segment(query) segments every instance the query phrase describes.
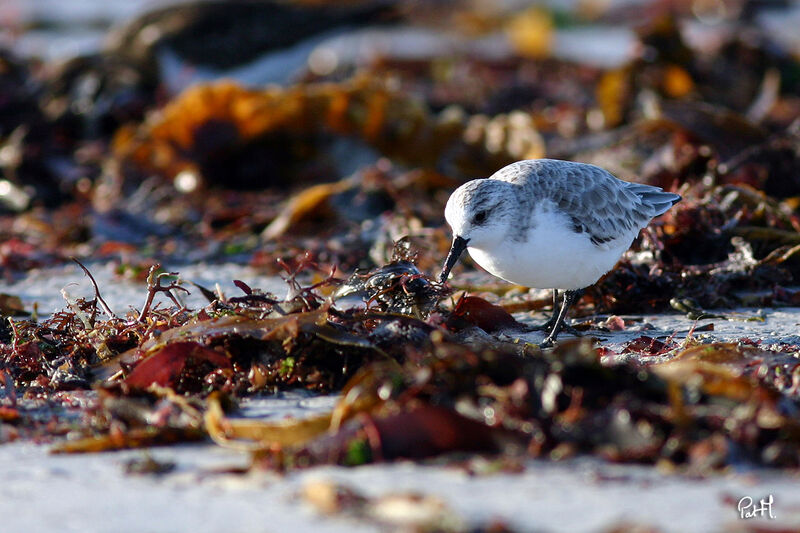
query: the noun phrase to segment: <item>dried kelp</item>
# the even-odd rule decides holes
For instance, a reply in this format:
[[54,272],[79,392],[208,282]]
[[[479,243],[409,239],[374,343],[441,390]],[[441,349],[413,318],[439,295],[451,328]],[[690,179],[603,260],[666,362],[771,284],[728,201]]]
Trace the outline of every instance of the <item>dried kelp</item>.
[[81,453],[145,447],[200,440],[206,436],[202,426],[202,412],[196,402],[178,395],[171,389],[152,387],[146,393],[119,395],[119,391],[108,390],[102,392],[98,401],[83,414],[85,424],[81,429],[86,435],[62,441],[53,448],[53,453]]
[[[800,464],[800,421],[796,418],[797,402],[781,395],[776,389],[738,371],[730,365],[741,360],[757,361],[755,354],[767,352],[734,345],[706,345],[688,349],[669,362],[647,369],[623,365],[608,367],[601,365],[589,341],[565,342],[551,353],[523,355],[514,344],[477,349],[439,339],[423,363],[407,363],[403,370],[371,367],[346,388],[340,404],[330,417],[307,422],[293,421],[296,439],[277,438],[276,431],[289,431],[289,423],[228,420],[210,410],[206,422],[210,432],[224,445],[246,446],[258,456],[261,464],[282,468],[330,462],[351,465],[402,458],[420,458],[455,452],[499,452],[558,458],[577,453],[592,453],[614,461],[686,464],[702,470],[741,461],[796,467]],[[723,453],[716,449],[713,458],[703,451],[709,442],[723,442]],[[346,410],[347,417],[335,414]]]
[[[444,290],[405,259],[362,277],[353,277],[365,299],[385,306],[364,312],[345,307],[334,310],[321,292],[324,288],[343,282],[332,275],[307,288],[294,279],[304,270],[314,269],[307,259],[287,268],[291,296],[283,300],[236,282],[246,295],[213,301],[209,306],[194,313],[180,307],[169,291],[186,290],[174,280],[162,285],[164,279],[176,279],[175,273],[159,273],[155,266],[149,274],[147,295],[141,310],[124,317],[115,316],[104,303],[97,286],[95,299],[70,302],[69,308],[39,323],[28,320],[11,320],[8,330],[9,342],[0,347],[5,369],[20,388],[43,386],[56,388],[85,387],[94,380],[120,381],[129,389],[147,389],[150,385],[167,386],[179,392],[207,392],[215,389],[244,392],[251,387],[300,386],[322,390],[337,389],[367,361],[385,359],[388,355],[368,336],[384,319],[428,316]],[[165,293],[176,306],[165,310],[153,304],[157,293]]]
[[[189,89],[138,129],[126,128],[117,133],[114,143],[114,152],[123,165],[123,172],[157,173],[169,180],[181,178],[186,185],[192,176],[197,187],[200,181],[262,188],[288,185],[286,175],[273,170],[292,163],[292,158],[304,156],[311,149],[304,143],[323,133],[358,137],[387,155],[419,165],[434,167],[443,155],[464,145],[469,145],[473,161],[481,161],[486,172],[517,159],[542,156],[542,142],[529,119],[522,115],[514,119],[503,117],[470,117],[454,109],[435,115],[422,103],[373,80],[362,78],[342,83],[326,83],[260,90],[248,90],[229,82],[201,85]],[[490,134],[495,138],[498,128],[509,142],[496,147],[487,145]],[[259,167],[246,166],[251,161]]]
[[[512,331],[520,326],[503,309],[474,296],[461,298],[451,307],[443,301],[444,289],[414,266],[409,249],[400,245],[393,263],[345,281],[330,276],[307,288],[297,278],[312,262],[286,265],[293,296],[283,301],[237,281],[245,295],[214,301],[198,312],[153,307],[153,295],[164,289],[154,268],[148,280],[148,296],[141,312],[104,319],[99,286],[94,300],[74,302],[71,308],[42,323],[11,321],[12,340],[3,350],[3,375],[14,396],[57,390],[86,389],[94,382],[99,396],[54,430],[71,429],[71,438],[56,445],[58,452],[87,452],[179,442],[211,436],[218,443],[255,453],[258,465],[281,469],[324,463],[353,465],[404,458],[419,459],[457,452],[558,458],[586,452],[615,461],[667,462],[703,470],[742,461],[785,467],[800,467],[800,423],[798,419],[800,366],[790,346],[777,351],[746,343],[697,345],[641,339],[628,344],[627,352],[641,354],[638,364],[605,364],[590,340],[567,342],[546,353],[531,345],[501,341],[475,330]],[[287,386],[321,391],[342,390],[341,401],[331,413],[311,419],[268,422],[230,418],[225,412],[231,399]],[[4,410],[3,420],[26,432],[46,431],[22,405]],[[343,287],[333,303],[319,292],[341,282]],[[347,304],[347,292],[360,295]]]

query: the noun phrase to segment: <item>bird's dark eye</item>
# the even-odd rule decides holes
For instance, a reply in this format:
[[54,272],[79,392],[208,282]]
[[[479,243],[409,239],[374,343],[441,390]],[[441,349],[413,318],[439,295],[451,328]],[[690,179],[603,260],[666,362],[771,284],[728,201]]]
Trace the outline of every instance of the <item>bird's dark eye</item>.
[[482,224],[486,219],[488,214],[486,210],[482,210],[477,213],[474,217],[474,223],[478,224]]

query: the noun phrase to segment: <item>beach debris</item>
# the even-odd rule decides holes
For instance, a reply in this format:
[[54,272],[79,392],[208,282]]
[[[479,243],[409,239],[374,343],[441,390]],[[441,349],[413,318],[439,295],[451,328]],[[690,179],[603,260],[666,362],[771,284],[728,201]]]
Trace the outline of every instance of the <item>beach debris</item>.
[[[420,166],[434,167],[443,156],[456,151],[471,159],[470,165],[482,164],[487,172],[497,164],[523,158],[543,156],[543,145],[531,121],[521,114],[518,118],[470,116],[451,109],[434,115],[423,103],[391,89],[379,80],[357,78],[343,83],[303,84],[286,88],[273,87],[265,90],[246,89],[231,82],[204,84],[190,88],[138,128],[121,128],[115,136],[113,151],[125,175],[140,176],[156,173],[189,193],[205,184],[226,183],[228,187],[259,188],[286,188],[304,174],[299,163],[315,152],[313,140],[328,136],[354,136],[388,156]],[[497,147],[492,144],[499,133],[508,142]]]
[[306,481],[301,490],[301,497],[318,512],[327,515],[342,515],[369,521],[385,527],[402,528],[411,528],[421,531],[461,531],[466,527],[464,522],[441,498],[412,492],[393,492],[375,497],[368,497],[349,487],[324,479]]
[[[352,465],[403,458],[421,458],[456,452],[524,454],[555,459],[578,453],[592,453],[612,461],[686,464],[691,468],[720,468],[735,460],[796,468],[800,462],[797,417],[785,413],[796,409],[797,400],[779,392],[772,380],[784,371],[744,371],[769,354],[754,347],[731,345],[702,345],[685,350],[669,361],[638,369],[626,364],[603,366],[589,340],[561,344],[549,355],[523,356],[514,344],[480,350],[446,341],[435,342],[435,358],[426,365],[407,363],[402,370],[368,369],[343,391],[342,401],[329,417],[294,422],[298,438],[293,442],[275,436],[289,430],[291,424],[219,418],[220,410],[207,424],[217,443],[252,451],[261,466],[280,469],[326,463]],[[721,438],[737,449],[737,456],[722,456],[709,463],[700,451],[706,441]],[[355,395],[372,400],[344,406]],[[800,367],[794,362],[792,374]]]

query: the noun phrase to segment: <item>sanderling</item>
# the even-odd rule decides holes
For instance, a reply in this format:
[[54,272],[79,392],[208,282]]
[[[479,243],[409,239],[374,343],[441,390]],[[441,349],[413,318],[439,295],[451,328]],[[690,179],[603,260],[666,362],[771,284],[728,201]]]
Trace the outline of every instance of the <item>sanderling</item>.
[[[454,191],[446,204],[445,217],[453,231],[454,239],[440,278],[443,284],[462,252],[467,249],[473,260],[490,273],[514,284],[543,289],[553,289],[553,316],[541,327],[547,334],[543,346],[552,345],[563,326],[568,309],[580,296],[584,288],[593,284],[614,266],[640,231],[656,216],[662,214],[681,199],[679,195],[663,191],[657,187],[623,181],[598,166],[558,160],[541,159],[520,161],[506,166],[488,178],[469,181]],[[563,305],[558,306],[558,290],[563,291]]]

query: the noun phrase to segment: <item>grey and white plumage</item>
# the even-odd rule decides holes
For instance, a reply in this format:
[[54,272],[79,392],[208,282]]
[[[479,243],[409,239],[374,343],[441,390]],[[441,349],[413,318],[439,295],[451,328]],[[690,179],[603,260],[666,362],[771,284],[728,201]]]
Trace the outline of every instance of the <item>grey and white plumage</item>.
[[454,243],[442,274],[442,282],[465,247],[477,263],[491,273],[510,282],[530,287],[575,291],[591,285],[612,268],[640,231],[655,217],[663,213],[680,200],[680,196],[652,186],[622,181],[598,166],[566,161],[541,159],[521,161],[506,166],[488,178],[469,181],[454,191],[447,202],[445,216],[454,233]]

